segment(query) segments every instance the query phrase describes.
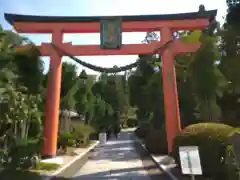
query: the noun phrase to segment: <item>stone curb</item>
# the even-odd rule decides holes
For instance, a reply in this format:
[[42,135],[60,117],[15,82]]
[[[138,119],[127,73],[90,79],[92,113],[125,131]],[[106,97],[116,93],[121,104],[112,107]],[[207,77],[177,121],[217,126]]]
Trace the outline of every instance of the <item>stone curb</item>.
[[77,156],[72,160],[68,163],[53,173],[49,176],[41,178],[43,179],[41,180],[54,180],[60,178],[72,178],[83,165],[87,162],[90,155],[94,148],[99,145],[99,143],[101,142],[97,141],[88,148],[86,152],[82,153]]
[[136,142],[140,144],[141,146],[146,152],[152,160],[161,171],[165,173],[173,180],[180,180],[176,178],[169,170],[169,168],[167,168],[164,164],[169,161],[169,157],[167,157],[162,160],[160,161],[162,162],[158,162],[157,158],[155,157],[151,154],[150,154],[144,145],[139,138],[135,136]]

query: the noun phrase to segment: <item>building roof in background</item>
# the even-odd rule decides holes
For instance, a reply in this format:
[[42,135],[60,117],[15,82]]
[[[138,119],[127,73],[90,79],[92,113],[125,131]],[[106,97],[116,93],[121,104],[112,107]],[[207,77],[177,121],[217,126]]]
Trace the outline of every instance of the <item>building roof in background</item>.
[[97,80],[97,76],[99,75],[89,74],[87,75],[88,79],[88,80],[96,82],[95,81]]
[[59,113],[63,115],[67,115],[71,117],[78,116],[79,116],[79,114],[73,111],[64,110],[60,110],[60,112]]

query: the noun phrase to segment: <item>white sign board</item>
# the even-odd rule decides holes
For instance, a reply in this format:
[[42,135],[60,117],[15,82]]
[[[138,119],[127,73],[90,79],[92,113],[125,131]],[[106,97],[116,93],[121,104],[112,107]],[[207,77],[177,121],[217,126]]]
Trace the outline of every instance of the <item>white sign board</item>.
[[182,173],[185,174],[198,175],[202,175],[202,171],[200,159],[198,147],[196,146],[182,146],[184,147],[179,147],[179,153],[181,164]]

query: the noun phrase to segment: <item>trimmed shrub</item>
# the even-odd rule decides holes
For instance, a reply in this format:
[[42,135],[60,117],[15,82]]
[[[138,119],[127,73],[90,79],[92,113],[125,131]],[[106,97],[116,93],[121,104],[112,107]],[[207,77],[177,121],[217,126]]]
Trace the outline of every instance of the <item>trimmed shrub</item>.
[[168,154],[167,140],[166,136],[164,132],[160,130],[152,130],[154,131],[150,131],[146,138],[146,149],[152,154]]
[[220,179],[225,179],[226,175],[225,160],[225,155],[228,142],[228,137],[234,129],[233,127],[224,124],[216,123],[200,123],[198,124],[190,125],[180,132],[176,137],[174,141],[173,155],[176,161],[180,166],[179,159],[179,146],[198,146],[199,148],[200,158],[204,176],[211,177],[215,179],[222,178]]
[[128,118],[127,121],[127,126],[129,127],[133,127],[137,126],[137,120],[134,118]]
[[73,138],[69,138],[71,139],[68,139],[67,143],[68,144],[66,145],[71,147],[75,145],[75,140]]
[[76,127],[75,128],[74,133],[73,131],[73,136],[76,143],[76,146],[79,147],[84,146],[89,143],[90,139],[90,135],[95,132],[94,131],[94,130],[91,126],[83,124],[81,124]]
[[33,160],[39,151],[40,147],[40,140],[38,139],[25,139],[17,137],[18,138],[13,138],[9,147],[7,150],[7,154],[6,155],[10,161],[6,162],[7,163],[6,165],[10,167],[15,168],[27,169],[35,165]]
[[124,129],[128,128],[128,125],[124,124],[122,126],[123,130]]
[[81,124],[77,125],[79,126],[76,126],[73,133],[75,138],[84,136],[88,137],[93,133],[96,131],[89,125]]
[[70,145],[72,140],[73,140],[73,135],[71,133],[67,132],[65,132],[61,133],[58,137],[58,149],[62,149],[65,153],[67,150],[67,146],[68,146]]
[[227,179],[232,180],[239,180],[240,178],[240,168],[239,168],[237,163],[233,152],[232,147],[230,144],[229,146],[227,146],[226,154],[225,158],[225,162],[227,174]]

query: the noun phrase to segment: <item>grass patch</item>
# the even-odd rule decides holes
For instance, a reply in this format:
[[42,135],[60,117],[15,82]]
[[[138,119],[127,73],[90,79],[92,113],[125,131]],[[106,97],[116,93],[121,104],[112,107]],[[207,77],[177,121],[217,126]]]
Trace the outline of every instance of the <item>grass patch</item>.
[[32,170],[40,170],[51,171],[56,170],[61,166],[59,164],[53,163],[48,163],[40,162],[37,166],[37,167]]

